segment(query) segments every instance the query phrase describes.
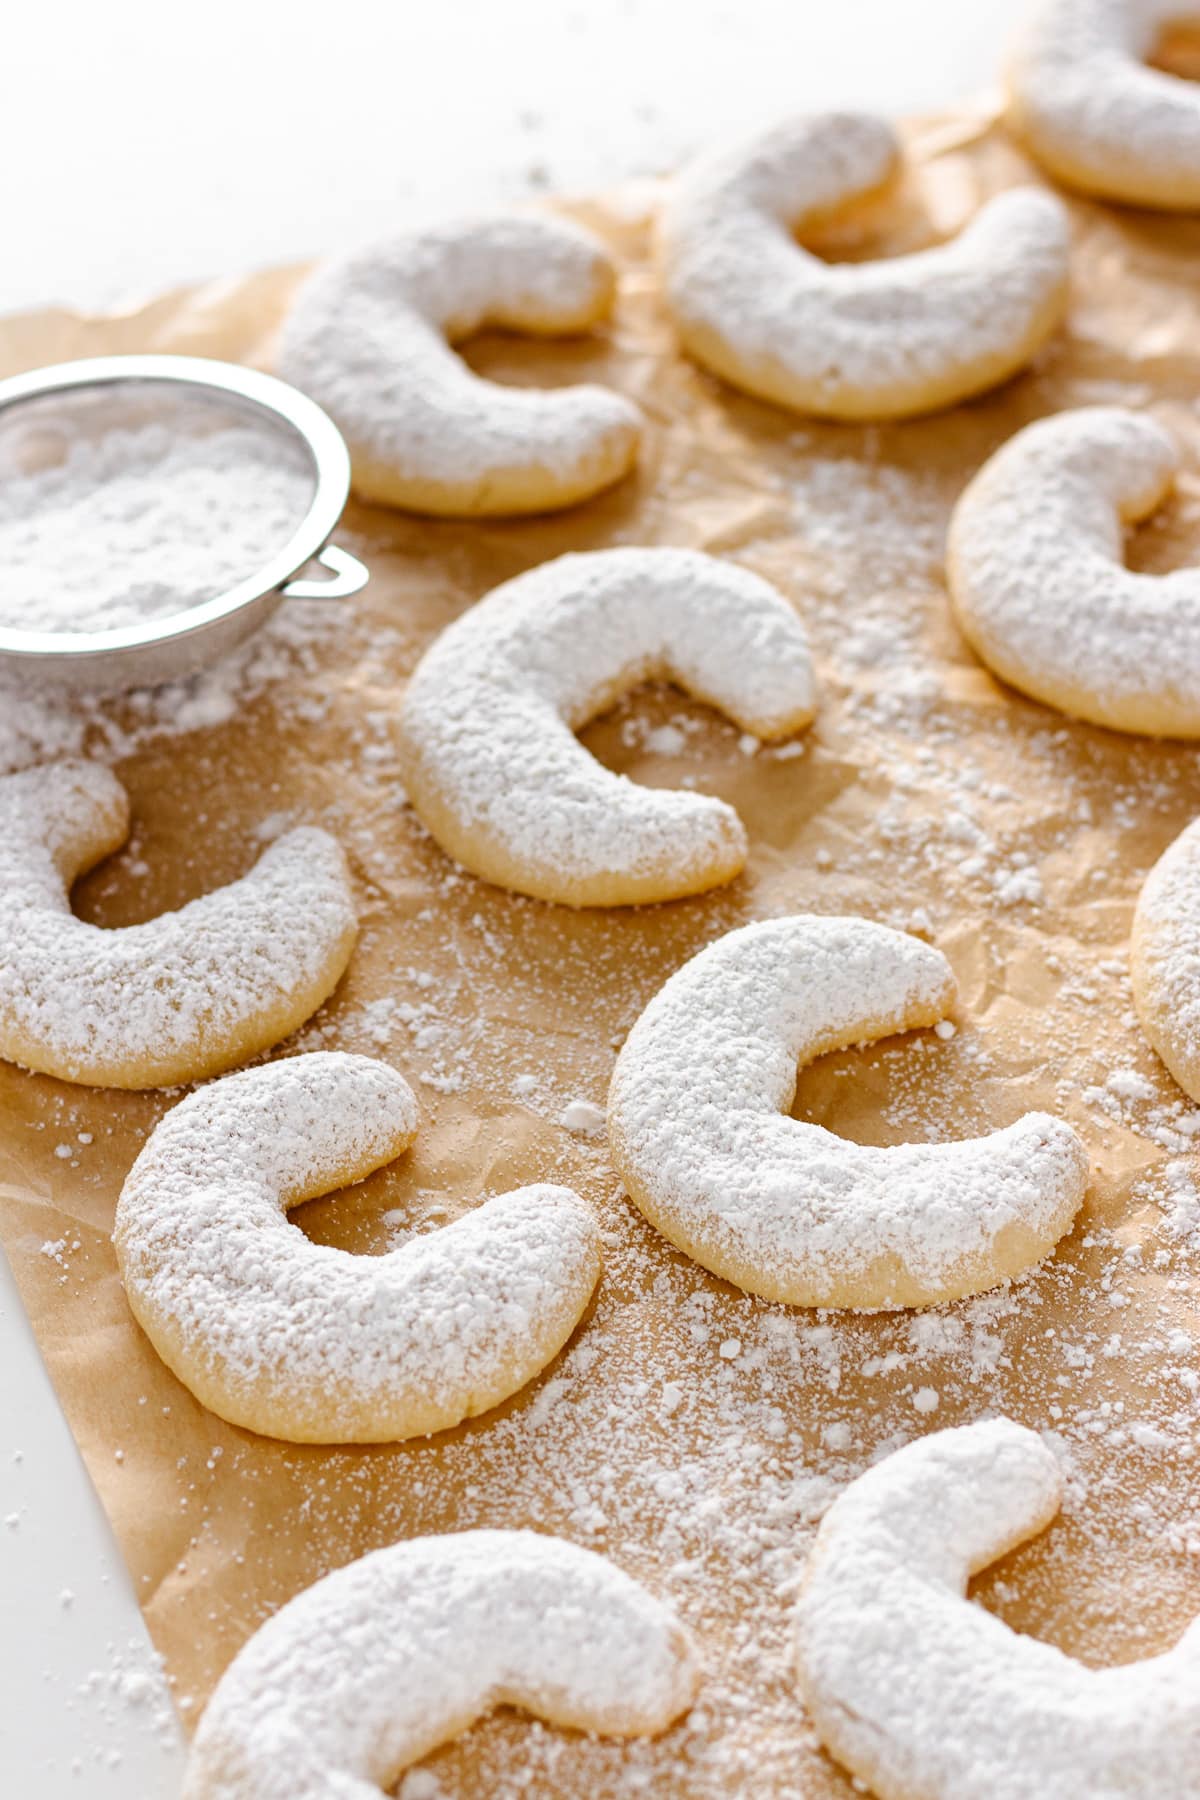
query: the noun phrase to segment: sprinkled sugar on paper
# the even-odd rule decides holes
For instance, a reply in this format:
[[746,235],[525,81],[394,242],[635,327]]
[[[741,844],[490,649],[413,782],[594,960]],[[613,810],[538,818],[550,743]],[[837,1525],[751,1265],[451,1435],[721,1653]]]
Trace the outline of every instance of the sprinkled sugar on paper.
[[106,631],[172,615],[218,595],[256,573],[287,544],[309,506],[313,484],[306,454],[296,440],[246,424],[196,434],[154,423],[66,443],[61,458],[24,473],[0,462],[0,629],[69,633]]

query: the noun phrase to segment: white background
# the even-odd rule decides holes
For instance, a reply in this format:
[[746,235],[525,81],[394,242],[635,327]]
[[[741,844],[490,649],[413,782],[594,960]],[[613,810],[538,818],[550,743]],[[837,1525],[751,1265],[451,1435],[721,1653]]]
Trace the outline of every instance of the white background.
[[[1016,10],[1012,0],[485,0],[349,0],[317,6],[301,0],[208,0],[196,7],[155,0],[17,0],[6,16],[0,136],[0,312],[57,302],[95,310],[189,280],[310,256],[423,214],[525,196],[534,188],[585,189],[628,174],[660,172],[715,134],[766,123],[789,110],[852,103],[898,112],[937,107],[993,83]],[[148,1662],[145,1635],[121,1562],[55,1403],[2,1259],[0,1266],[0,1792],[20,1800],[121,1796],[126,1800],[177,1800],[183,1754],[160,1722],[163,1700],[129,1678]]]

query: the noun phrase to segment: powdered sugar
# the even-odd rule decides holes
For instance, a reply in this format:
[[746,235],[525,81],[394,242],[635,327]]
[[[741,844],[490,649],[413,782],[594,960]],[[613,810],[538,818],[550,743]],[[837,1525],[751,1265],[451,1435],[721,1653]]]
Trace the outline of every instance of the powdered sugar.
[[863,919],[802,916],[750,925],[711,944],[669,980],[633,1027],[613,1072],[608,1128],[615,1165],[650,1221],[711,1270],[769,1298],[804,1304],[877,1308],[929,1303],[989,1286],[1044,1254],[1069,1226],[1087,1187],[1087,1156],[1070,1126],[1039,1113],[985,1138],[941,1145],[860,1146],[783,1115],[794,1094],[797,1065],[830,1050],[938,1020],[954,1000],[953,976],[942,953],[916,939]]
[[1200,21],[1200,7],[1191,0],[1040,0],[1015,51],[1009,73],[1012,121],[1036,154],[1059,178],[1102,195],[1133,203],[1193,210],[1200,202],[1200,98],[1193,84],[1143,65],[1166,26]]
[[0,475],[0,628],[67,633],[104,631],[183,611],[223,592],[261,569],[289,540],[309,507],[313,486],[312,469],[300,444],[280,434],[237,424],[200,434],[155,423],[66,440],[58,457],[24,470],[10,448]]
[[168,914],[118,930],[105,930],[76,918],[70,912],[69,883],[122,843],[128,831],[128,801],[115,776],[96,763],[67,763],[41,766],[0,779],[0,913],[6,950],[0,965],[0,1052],[6,1059],[72,1080],[127,1087],[166,1085],[223,1069],[284,1038],[327,998],[347,964],[358,927],[345,855],[326,832],[302,827],[276,840],[247,875]]
[[406,1148],[416,1131],[417,1109],[409,1084],[388,1066],[363,1057],[318,1052],[243,1072],[199,1091],[166,1116],[133,1167],[118,1204],[114,1240],[130,1304],[163,1358],[218,1415],[270,1435],[311,1442],[383,1441],[436,1431],[485,1410],[521,1387],[558,1351],[576,1324],[600,1274],[597,1232],[585,1205],[569,1189],[533,1185],[489,1200],[437,1233],[409,1240],[382,1257],[360,1257],[310,1242],[285,1220],[288,1207],[364,1176]]
[[326,407],[350,443],[356,490],[369,498],[422,511],[485,514],[538,511],[572,503],[620,478],[636,456],[642,420],[637,408],[618,394],[590,384],[549,392],[504,387],[476,376],[448,345],[491,323],[546,336],[584,330],[608,313],[616,283],[610,258],[597,241],[561,219],[503,216],[455,222],[386,239],[320,270],[303,289],[285,323],[277,357],[280,372]]
[[857,1478],[828,1511],[816,1538],[797,1608],[795,1646],[804,1694],[824,1743],[882,1800],[1030,1800],[1078,1800],[1079,1795],[1184,1800],[1200,1794],[1200,1702],[1197,1698],[1200,1622],[1166,1655],[1105,1670],[1089,1669],[1052,1646],[1016,1633],[965,1597],[967,1578],[1045,1527],[1058,1509],[1063,1483],[1056,1457],[1035,1433],[1002,1418],[944,1432],[911,1444]]
[[955,508],[949,534],[949,582],[959,623],[974,648],[997,673],[1032,696],[1096,724],[1157,735],[1200,736],[1200,572],[1188,568],[1156,576],[1128,570],[1122,560],[1122,526],[1147,516],[1163,500],[1180,458],[1172,436],[1152,419],[1120,407],[1096,407],[1059,414],[1032,424],[1002,445],[971,483]]
[[1056,325],[1064,306],[1068,248],[1065,211],[1054,197],[1040,190],[1010,190],[989,200],[953,242],[918,254],[861,265],[828,265],[798,246],[792,236],[814,217],[875,189],[895,170],[899,141],[886,121],[866,114],[832,113],[795,118],[744,144],[703,158],[681,175],[665,206],[661,227],[663,271],[668,300],[686,346],[703,362],[739,387],[800,410],[846,418],[883,418],[933,409],[995,384],[1026,362]]
[[497,588],[437,639],[415,671],[402,703],[401,740],[407,785],[415,806],[444,847],[471,869],[521,892],[578,905],[619,904],[677,896],[716,885],[737,873],[745,858],[745,833],[733,809],[715,798],[681,791],[647,790],[603,769],[571,733],[638,683],[665,675],[724,711],[756,738],[782,738],[810,721],[814,704],[814,684],[804,628],[780,595],[759,577],[691,551],[625,548],[559,558]]
[[410,1541],[366,1556],[304,1591],[259,1631],[228,1670],[199,1727],[185,1782],[183,1800],[330,1800],[365,1800],[393,1787],[403,1769],[498,1705],[512,1705],[579,1731],[625,1736],[660,1733],[687,1708],[700,1676],[690,1642],[670,1610],[605,1558],[557,1539],[525,1531],[474,1531]]

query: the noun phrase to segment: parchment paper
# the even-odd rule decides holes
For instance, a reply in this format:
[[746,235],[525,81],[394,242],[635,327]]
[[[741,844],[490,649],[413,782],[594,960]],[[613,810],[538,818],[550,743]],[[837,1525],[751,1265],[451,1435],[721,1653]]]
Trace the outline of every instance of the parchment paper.
[[[1100,1663],[1163,1649],[1200,1607],[1200,1524],[1192,1491],[1200,1205],[1192,1188],[1194,1112],[1147,1048],[1131,1010],[1126,961],[1130,913],[1145,871],[1200,806],[1195,749],[1126,738],[1070,722],[1001,688],[973,661],[950,619],[940,565],[945,519],[963,484],[997,445],[1035,416],[1099,399],[1149,406],[1184,437],[1189,462],[1175,498],[1129,545],[1139,568],[1200,561],[1200,223],[1076,203],[1072,318],[1031,370],[993,395],[936,417],[888,427],[824,427],[739,397],[676,354],[648,259],[649,187],[571,209],[605,235],[624,261],[623,299],[610,333],[559,344],[488,335],[469,348],[476,366],[518,383],[600,379],[635,396],[651,423],[639,473],[606,497],[544,521],[465,525],[351,506],[341,535],[373,571],[364,596],[272,630],[255,652],[270,678],[113,711],[88,721],[86,743],[112,751],[135,804],[135,839],[77,889],[81,915],[117,927],[238,876],[282,823],[321,821],[341,835],[356,866],[364,932],[346,980],[316,1021],[275,1054],[328,1045],[384,1056],[415,1082],[425,1113],[415,1153],[366,1183],[294,1215],[312,1237],[367,1252],[442,1223],[487,1194],[532,1179],[568,1180],[593,1203],[606,1231],[607,1269],[594,1307],[558,1364],[497,1413],[430,1441],[357,1450],[291,1448],[224,1426],[162,1368],[127,1312],[108,1237],[120,1184],[144,1137],[179,1095],[94,1092],[0,1066],[2,1238],[56,1387],[120,1542],[188,1723],[247,1634],[297,1589],[370,1548],[418,1533],[532,1524],[602,1550],[676,1602],[699,1636],[710,1677],[692,1719],[654,1746],[594,1745],[502,1713],[430,1761],[444,1794],[841,1796],[850,1784],[816,1749],[790,1681],[789,1603],[816,1520],[838,1489],[877,1455],[918,1433],[1001,1411],[1054,1434],[1074,1473],[1061,1521],[979,1583],[978,1595],[1013,1623]],[[602,1104],[616,1044],[666,976],[698,948],[737,923],[791,909],[858,912],[928,933],[950,954],[962,987],[956,1036],[922,1035],[827,1059],[801,1076],[795,1112],[864,1142],[971,1135],[1043,1106],[1072,1120],[1094,1157],[1094,1183],[1078,1226],[1047,1265],[1010,1289],[922,1315],[851,1318],[766,1307],[709,1278],[656,1237],[619,1191],[602,1144],[556,1122],[571,1098]],[[746,878],[715,895],[647,910],[574,913],[513,897],[452,869],[403,803],[390,734],[403,680],[431,636],[499,581],[559,552],[621,542],[685,544],[733,557],[777,582],[809,624],[823,686],[816,726],[784,752],[757,750],[717,716],[669,691],[643,693],[584,735],[601,759],[652,785],[692,781],[738,807],[754,847]],[[168,297],[118,319],[38,313],[0,326],[3,371],[102,350],[179,350],[268,363],[271,333],[296,277],[275,272]],[[957,228],[981,197],[1030,173],[987,116],[963,112],[913,130],[921,178],[841,228],[837,254],[905,249]]]

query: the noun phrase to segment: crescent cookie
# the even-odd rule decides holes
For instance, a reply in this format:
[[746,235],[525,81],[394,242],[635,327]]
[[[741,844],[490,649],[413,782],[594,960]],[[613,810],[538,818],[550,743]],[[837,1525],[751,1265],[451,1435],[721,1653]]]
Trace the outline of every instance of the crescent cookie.
[[1150,871],[1142,887],[1134,915],[1131,951],[1133,997],[1145,1034],[1176,1081],[1193,1099],[1200,1100],[1200,824],[1198,820],[1177,837]]
[[1008,70],[1009,120],[1038,160],[1066,184],[1101,197],[1155,208],[1190,210],[1200,208],[1200,94],[1193,83],[1145,65],[1166,26],[1200,22],[1200,6],[1193,0],[1041,0],[1017,46]]
[[955,240],[915,254],[860,264],[826,264],[795,241],[812,220],[879,189],[896,171],[902,151],[891,124],[871,114],[833,112],[791,119],[731,150],[708,155],[681,174],[661,219],[661,254],[667,298],[683,343],[700,362],[738,388],[786,407],[848,421],[902,417],[944,407],[998,384],[1024,366],[1059,324],[1067,299],[1068,237],[1065,209],[1051,194],[1027,187],[989,198]]
[[247,875],[178,909],[140,924],[106,930],[71,915],[70,884],[125,842],[131,821],[128,797],[113,773],[96,763],[66,762],[29,769],[0,779],[0,1058],[68,1081],[125,1088],[168,1086],[222,1072],[283,1039],[319,1008],[335,987],[349,960],[358,928],[346,858],[335,840],[318,828],[293,829],[270,846]]
[[861,1475],[837,1498],[819,1528],[796,1609],[796,1652],[801,1689],[818,1734],[831,1753],[881,1800],[1116,1800],[1196,1800],[1200,1793],[1200,1620],[1167,1654],[1117,1667],[1089,1668],[1050,1645],[1018,1633],[965,1597],[969,1577],[1045,1529],[1059,1508],[1062,1482],[1056,1458],[1037,1434],[1004,1418],[932,1434],[901,1449]]
[[515,1706],[557,1727],[618,1737],[658,1735],[691,1705],[700,1676],[691,1641],[671,1610],[604,1557],[532,1531],[478,1530],[416,1539],[371,1553],[317,1582],[280,1609],[247,1643],[224,1674],[196,1731],[184,1782],[183,1800],[376,1800],[381,1791],[392,1792],[403,1771],[498,1706]]
[[1043,418],[1019,432],[991,457],[960,497],[951,520],[947,550],[950,594],[960,628],[976,653],[996,674],[1026,694],[1084,721],[1122,731],[1185,738],[1200,737],[1200,570],[1190,567],[1159,576],[1130,571],[1123,563],[1123,529],[1152,513],[1167,495],[1180,460],[1173,437],[1151,418],[1121,408],[1096,406]]
[[955,1000],[954,976],[943,954],[918,939],[861,918],[801,915],[751,924],[716,940],[672,976],[635,1023],[616,1062],[608,1099],[608,1132],[614,1166],[635,1203],[655,1227],[702,1266],[753,1294],[797,1305],[875,1310],[934,1304],[986,1289],[1039,1261],[1067,1230],[1087,1190],[1088,1162],[1081,1141],[1066,1123],[1036,1112],[984,1138],[940,1144],[865,1147],[788,1116],[799,1067],[824,1053],[941,1021]]
[[680,548],[623,548],[558,558],[496,588],[439,636],[417,667],[403,699],[399,722],[399,755],[412,805],[443,848],[474,873],[523,894],[575,906],[607,906],[659,901],[704,891],[736,877],[748,854],[745,831],[733,808],[713,797],[688,791],[649,790],[607,770],[581,746],[572,733],[643,681],[666,677],[727,714],[745,731],[766,739],[784,738],[807,725],[814,713],[814,680],[804,628],[779,592],[751,572]]
[[245,1071],[197,1091],[164,1117],[135,1162],[119,1198],[113,1240],[131,1310],[165,1363],[204,1405],[234,1425],[297,1443],[389,1442],[437,1431],[485,1411],[519,1390],[554,1357],[576,1327],[600,1276],[599,1238],[588,1208],[571,1190],[539,1184],[492,1198],[447,1226],[374,1257],[315,1244],[286,1222],[289,1208],[365,1177],[407,1149],[417,1130],[416,1098],[400,1074],[370,1057],[315,1052]]
[[568,507],[617,481],[633,466],[640,442],[642,417],[634,403],[599,385],[581,385],[553,391],[505,386],[475,375],[450,346],[490,324],[544,337],[585,331],[609,315],[616,287],[615,270],[604,248],[586,232],[557,218],[502,216],[453,223],[391,237],[323,267],[305,284],[285,322],[276,359],[279,372],[319,401],[349,441],[355,489],[364,499],[431,514],[492,517]]

